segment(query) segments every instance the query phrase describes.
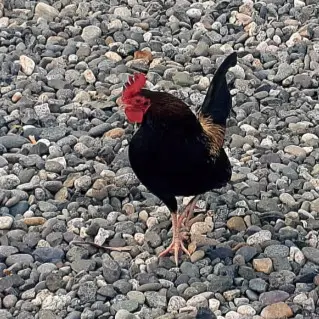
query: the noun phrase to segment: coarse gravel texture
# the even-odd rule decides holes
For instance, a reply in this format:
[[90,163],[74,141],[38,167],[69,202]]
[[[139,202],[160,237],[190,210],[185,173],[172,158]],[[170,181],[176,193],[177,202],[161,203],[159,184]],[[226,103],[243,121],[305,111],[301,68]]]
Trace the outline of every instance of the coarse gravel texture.
[[[218,0],[214,1],[170,0],[78,0],[42,1],[0,0],[0,319],[75,319],[194,318],[198,309],[210,318],[233,319],[319,318],[318,296],[319,274],[319,114],[318,91],[319,69],[319,0]],[[232,182],[223,189],[203,194],[197,206],[207,214],[199,212],[191,231],[193,253],[190,260],[184,256],[178,268],[169,257],[158,259],[157,255],[171,240],[169,213],[166,207],[137,180],[129,165],[126,148],[135,130],[116,105],[116,98],[129,74],[137,71],[147,73],[149,89],[169,91],[190,104],[195,111],[202,102],[212,76],[224,57],[235,49],[238,53],[238,65],[227,74],[236,113],[229,121],[225,145],[233,166]],[[132,250],[116,251],[101,250],[89,245],[75,246],[72,241],[91,241],[97,244],[116,247],[133,246]],[[180,205],[189,200],[180,198]]]

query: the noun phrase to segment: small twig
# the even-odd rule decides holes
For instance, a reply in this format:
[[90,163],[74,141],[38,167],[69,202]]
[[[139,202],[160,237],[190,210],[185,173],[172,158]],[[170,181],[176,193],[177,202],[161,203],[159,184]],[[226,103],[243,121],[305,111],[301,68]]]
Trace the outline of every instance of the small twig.
[[72,244],[79,246],[84,245],[90,245],[97,248],[106,250],[117,251],[129,251],[134,247],[132,246],[119,247],[101,246],[100,245],[93,243],[95,242],[88,242],[76,241],[72,241]]

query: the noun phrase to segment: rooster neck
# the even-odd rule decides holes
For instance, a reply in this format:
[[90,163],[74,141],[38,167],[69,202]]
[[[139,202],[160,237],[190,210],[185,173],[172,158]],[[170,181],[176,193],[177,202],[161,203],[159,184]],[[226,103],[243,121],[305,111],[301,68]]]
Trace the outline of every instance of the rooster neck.
[[150,99],[151,103],[149,110],[152,114],[156,115],[157,114],[163,116],[168,115],[166,116],[171,116],[176,115],[183,116],[183,113],[191,112],[187,104],[186,104],[181,100],[175,96],[169,93],[165,92],[159,92],[143,89],[141,91],[141,95],[146,98]]
[[155,129],[167,129],[165,128],[173,129],[174,126],[177,130],[183,128],[189,130],[197,130],[200,126],[200,125],[194,113],[190,109],[183,101],[176,97],[166,92],[157,92],[146,90],[142,90],[141,95],[151,100],[150,106],[144,116],[142,124],[143,126],[147,125]]

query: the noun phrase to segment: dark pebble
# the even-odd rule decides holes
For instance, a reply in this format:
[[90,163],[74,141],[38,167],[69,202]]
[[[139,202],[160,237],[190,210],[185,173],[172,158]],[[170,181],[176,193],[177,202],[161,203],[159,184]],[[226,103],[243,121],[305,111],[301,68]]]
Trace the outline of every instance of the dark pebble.
[[56,263],[61,261],[64,259],[65,255],[62,249],[58,248],[44,247],[40,247],[42,248],[37,248],[33,253],[34,256],[36,260],[42,262],[42,263],[49,262]]

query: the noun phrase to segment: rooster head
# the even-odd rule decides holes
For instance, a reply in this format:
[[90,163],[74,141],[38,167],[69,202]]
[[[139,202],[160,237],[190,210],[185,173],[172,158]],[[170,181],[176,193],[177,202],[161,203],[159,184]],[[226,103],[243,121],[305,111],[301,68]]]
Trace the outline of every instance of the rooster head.
[[124,86],[121,98],[121,102],[123,106],[126,115],[129,122],[136,123],[141,123],[144,115],[150,106],[150,100],[142,95],[141,91],[144,86],[146,82],[146,76],[141,73],[137,73],[132,76],[128,76],[130,77]]

